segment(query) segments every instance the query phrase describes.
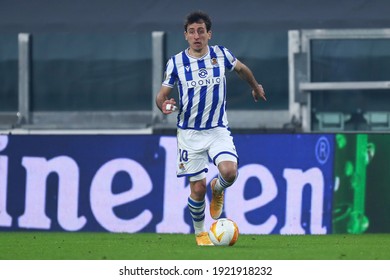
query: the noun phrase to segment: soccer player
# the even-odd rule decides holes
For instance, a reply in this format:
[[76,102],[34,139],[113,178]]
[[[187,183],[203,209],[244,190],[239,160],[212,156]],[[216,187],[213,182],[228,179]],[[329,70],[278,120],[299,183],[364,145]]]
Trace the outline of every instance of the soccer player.
[[[241,62],[226,48],[222,46],[209,46],[209,41],[212,36],[210,17],[204,12],[199,11],[188,14],[184,26],[184,36],[188,43],[188,48],[170,58],[166,66],[165,78],[156,98],[156,104],[163,114],[172,114],[172,108],[178,108],[177,127],[178,150],[177,155],[177,177],[188,176],[190,183],[190,194],[188,198],[188,207],[192,217],[197,245],[202,246],[213,245],[204,226],[205,214],[206,176],[210,157],[220,173],[211,182],[212,197],[210,205],[210,214],[213,219],[218,219],[222,213],[224,200],[224,191],[234,183],[237,177],[237,171],[238,157],[232,137],[228,127],[226,112],[226,83],[225,72],[234,70],[240,78],[246,81],[252,89],[252,93],[255,103],[260,99],[266,100],[263,88],[256,80],[251,70]],[[177,84],[179,94],[178,103],[170,96],[171,90]]]

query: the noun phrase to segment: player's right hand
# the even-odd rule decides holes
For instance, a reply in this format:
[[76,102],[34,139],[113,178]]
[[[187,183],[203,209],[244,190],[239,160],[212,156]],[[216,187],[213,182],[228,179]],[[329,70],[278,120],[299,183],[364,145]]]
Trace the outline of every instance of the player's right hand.
[[[175,107],[176,103],[176,100],[175,102],[174,98],[170,98],[172,99],[165,100],[162,105],[162,109],[161,107],[163,113],[168,115],[169,114],[170,114],[175,111],[176,105]],[[167,107],[167,105],[171,104],[169,105],[172,105]]]

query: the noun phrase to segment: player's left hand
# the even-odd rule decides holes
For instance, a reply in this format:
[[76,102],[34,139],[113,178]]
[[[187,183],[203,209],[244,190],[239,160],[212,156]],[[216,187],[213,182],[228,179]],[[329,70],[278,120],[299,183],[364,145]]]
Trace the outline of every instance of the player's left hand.
[[266,101],[265,93],[263,88],[261,84],[259,84],[257,88],[253,90],[252,89],[252,94],[255,102],[258,102],[259,98],[264,99],[262,100]]

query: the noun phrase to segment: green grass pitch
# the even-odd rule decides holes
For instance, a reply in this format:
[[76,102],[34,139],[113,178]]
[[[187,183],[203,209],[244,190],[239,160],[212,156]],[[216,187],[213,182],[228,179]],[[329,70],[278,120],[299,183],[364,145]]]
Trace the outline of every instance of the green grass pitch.
[[237,243],[231,247],[196,247],[193,234],[167,234],[145,233],[130,234],[106,233],[87,233],[11,232],[0,232],[0,260],[99,260],[103,259],[114,260],[210,260],[214,259],[241,260],[390,260],[390,234],[370,234],[352,235],[348,234],[312,235],[240,235]]

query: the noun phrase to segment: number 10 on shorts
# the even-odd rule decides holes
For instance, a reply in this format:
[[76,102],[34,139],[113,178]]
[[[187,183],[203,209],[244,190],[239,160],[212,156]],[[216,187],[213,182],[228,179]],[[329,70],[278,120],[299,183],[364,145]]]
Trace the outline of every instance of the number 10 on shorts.
[[187,162],[188,160],[188,151],[186,150],[179,149],[179,152],[180,162],[184,162],[182,161]]

